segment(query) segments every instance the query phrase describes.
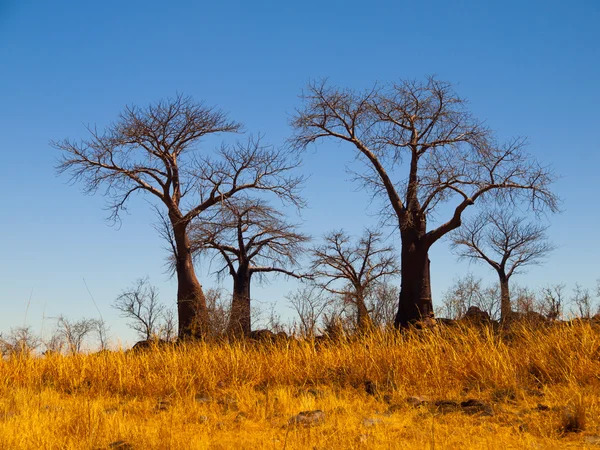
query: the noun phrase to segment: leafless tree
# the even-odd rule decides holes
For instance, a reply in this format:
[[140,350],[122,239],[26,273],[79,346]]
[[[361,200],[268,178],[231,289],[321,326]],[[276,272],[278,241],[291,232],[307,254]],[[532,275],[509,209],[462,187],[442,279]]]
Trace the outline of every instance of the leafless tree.
[[561,317],[565,301],[565,296],[564,292],[565,286],[564,284],[555,284],[553,285],[548,285],[542,288],[538,308],[540,313],[551,320],[555,320]]
[[341,296],[345,302],[353,305],[356,316],[356,322],[358,330],[366,330],[373,325],[366,302],[367,297],[377,284],[400,273],[396,261],[396,257],[391,247],[382,245],[381,234],[370,230],[366,230],[357,243],[352,243],[352,239],[343,231],[335,231],[326,235],[323,244],[312,249],[312,262],[311,271],[318,285],[323,289],[331,293]]
[[134,283],[131,288],[124,290],[117,298],[112,306],[119,311],[121,316],[130,320],[128,326],[138,334],[141,339],[148,340],[159,338],[161,322],[163,320],[166,309],[164,305],[160,303],[157,288],[149,283],[148,278],[141,278]]
[[63,316],[59,316],[57,320],[57,332],[63,339],[66,343],[69,351],[72,355],[78,353],[82,350],[82,346],[86,336],[90,334],[97,326],[97,319],[89,319],[71,320]]
[[109,342],[109,332],[110,328],[103,318],[95,319],[94,330],[100,345],[100,350],[107,350]]
[[3,336],[0,332],[0,354],[5,357],[8,356],[22,356],[26,357],[30,355],[38,348],[41,342],[40,337],[35,334],[30,326],[22,326],[24,327],[12,328],[7,336]]
[[[378,86],[364,92],[328,86],[327,82],[312,82],[303,93],[304,107],[297,112],[292,122],[295,132],[291,142],[298,150],[327,137],[350,145],[365,164],[366,171],[359,175],[363,182],[389,202],[385,212],[399,228],[401,240],[401,289],[396,325],[402,326],[433,314],[428,253],[432,245],[448,233],[460,226],[463,212],[471,205],[485,200],[500,199],[511,202],[528,198],[536,210],[544,207],[557,211],[557,197],[548,189],[554,177],[548,168],[541,165],[524,151],[525,139],[515,139],[504,145],[498,145],[490,131],[467,111],[465,101],[455,94],[451,85],[430,77],[425,82],[409,81]],[[428,218],[444,203],[453,203],[451,215],[438,226],[428,229]]]
[[158,332],[157,336],[159,340],[170,342],[174,341],[177,337],[177,322],[173,308],[166,308],[162,313],[162,317],[159,323],[158,328]]
[[254,275],[263,276],[269,273],[278,273],[297,278],[302,277],[292,270],[298,263],[297,258],[303,253],[303,245],[309,238],[297,231],[297,226],[285,221],[282,214],[261,199],[240,197],[222,201],[218,210],[209,218],[206,214],[193,223],[190,232],[190,237],[194,254],[202,255],[210,252],[219,256],[226,264],[216,272],[222,275],[227,273],[233,277],[233,296],[227,333],[234,336],[249,335],[251,331],[251,298],[250,294],[251,280]]
[[376,284],[373,289],[370,290],[365,301],[367,308],[370,312],[371,319],[375,327],[384,327],[393,326],[397,310],[399,291],[397,287],[389,282],[382,282]]
[[503,320],[509,317],[512,311],[509,286],[509,281],[512,276],[522,272],[523,268],[529,265],[538,264],[556,247],[548,241],[546,234],[547,227],[537,223],[528,222],[522,217],[516,217],[506,209],[499,211],[484,211],[466,222],[450,234],[452,247],[459,257],[473,261],[482,261],[490,265],[497,273],[499,278],[501,295],[501,316]]
[[43,355],[58,354],[62,353],[65,345],[64,337],[58,332],[54,332],[49,338],[43,341],[44,350]]
[[206,291],[206,300],[208,311],[211,334],[211,337],[218,338],[225,336],[230,315],[231,303],[224,294],[223,290],[212,288]]
[[319,322],[326,309],[331,302],[331,298],[326,296],[321,289],[314,285],[304,285],[296,291],[288,294],[287,298],[290,304],[297,314],[300,322],[299,327],[300,335],[307,337],[314,337],[316,333]]
[[540,301],[536,292],[529,288],[525,286],[514,286],[512,290],[513,291],[514,307],[515,311],[522,314],[528,315],[532,313],[539,313],[539,309]]
[[589,290],[584,288],[577,283],[573,291],[573,296],[571,299],[571,301],[574,306],[574,311],[577,316],[581,318],[588,319],[593,315],[593,300]]
[[455,319],[463,317],[470,307],[474,306],[487,313],[493,319],[498,319],[500,312],[500,301],[497,288],[484,286],[481,278],[475,277],[473,274],[469,273],[455,280],[453,284],[443,295],[443,307],[439,312],[448,318]]
[[[92,127],[88,127],[90,137],[79,142],[67,139],[50,143],[62,152],[62,158],[57,167],[59,173],[69,173],[73,182],[82,182],[86,193],[93,193],[104,186],[111,220],[118,221],[121,212],[125,210],[129,199],[135,194],[143,193],[156,201],[155,207],[169,227],[166,237],[175,260],[175,272],[178,283],[177,300],[180,337],[205,334],[208,320],[203,290],[194,270],[188,232],[189,224],[204,211],[244,190],[252,189],[273,191],[283,199],[295,201],[295,191],[302,179],[288,174],[298,161],[288,158],[286,152],[263,145],[260,138],[229,146],[224,145],[214,152],[207,152],[199,146],[203,138],[220,133],[238,133],[242,125],[229,119],[224,112],[195,102],[189,97],[179,95],[173,99],[158,102],[144,109],[133,106],[126,107],[116,122],[101,132]],[[199,324],[199,330],[191,330],[192,323]],[[195,312],[201,316],[195,320]],[[200,156],[196,150],[202,150]]]

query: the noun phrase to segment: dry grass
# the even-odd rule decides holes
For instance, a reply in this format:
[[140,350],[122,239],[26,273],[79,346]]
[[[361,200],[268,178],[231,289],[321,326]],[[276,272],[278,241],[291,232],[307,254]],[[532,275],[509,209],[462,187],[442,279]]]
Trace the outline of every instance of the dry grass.
[[[484,330],[464,328],[398,334],[388,333],[319,346],[309,342],[255,345],[198,344],[143,353],[114,352],[98,355],[87,355],[14,358],[0,362],[0,449],[287,449],[531,449],[591,448],[600,430],[600,331],[588,323],[534,330],[523,327],[504,339]],[[463,401],[474,398],[491,404],[493,415],[477,412],[470,414],[459,406],[441,409],[432,404],[437,400]],[[289,419],[300,411],[324,410],[325,421],[314,426],[288,425]],[[411,396],[425,396],[431,401],[415,408],[405,400]]]

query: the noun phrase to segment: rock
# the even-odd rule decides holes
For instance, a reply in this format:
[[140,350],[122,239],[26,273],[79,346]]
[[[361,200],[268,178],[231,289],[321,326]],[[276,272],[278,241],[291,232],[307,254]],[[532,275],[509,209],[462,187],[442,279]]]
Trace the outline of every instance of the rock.
[[204,393],[199,393],[195,395],[195,401],[198,403],[211,403],[213,400],[210,396]]
[[157,411],[165,411],[169,409],[171,405],[171,402],[167,399],[159,399],[157,403],[154,408]]
[[585,436],[584,438],[584,442],[589,445],[591,445],[600,446],[600,436],[596,435],[594,436]]
[[325,420],[325,413],[320,410],[314,410],[312,411],[307,411],[301,412],[295,416],[291,417],[288,421],[288,425],[292,425],[313,426],[322,424]]
[[390,405],[386,412],[385,411],[384,415],[389,416],[397,412],[402,410],[404,408],[400,405],[396,404],[391,404],[393,405]]
[[515,401],[517,396],[515,389],[511,388],[503,388],[501,389],[496,389],[492,394],[492,398],[496,401]]
[[271,331],[267,329],[262,329],[260,330],[255,330],[250,333],[249,338],[251,340],[259,342],[272,342],[276,339],[276,335]]
[[233,411],[233,412],[238,411],[238,407],[237,400],[231,396],[227,396],[218,400],[218,404],[224,407],[224,411],[226,412]]
[[357,443],[363,444],[367,443],[369,439],[369,435],[364,433],[359,435],[355,439]]
[[108,448],[116,450],[132,450],[133,446],[125,441],[121,440],[117,441],[116,441],[109,444]]
[[446,318],[436,318],[437,325],[449,327],[455,326],[457,325],[457,321],[452,319]]
[[167,346],[172,345],[170,342],[160,339],[158,340],[144,340],[136,342],[136,344],[129,350],[134,352],[143,351],[155,350],[159,348],[163,348]]
[[429,399],[425,397],[421,396],[411,396],[406,399],[406,402],[411,406],[415,407],[419,407],[425,405],[429,403]]
[[383,423],[383,420],[379,418],[367,418],[362,421],[362,425],[366,427],[372,427],[377,425]]
[[478,414],[482,416],[493,416],[494,414],[493,410],[491,405],[481,400],[474,399],[470,399],[465,401],[461,402],[460,406],[465,414],[473,415]]
[[454,412],[460,409],[460,406],[458,402],[451,400],[438,400],[434,402],[435,410],[439,412],[444,413]]
[[323,390],[315,388],[311,388],[306,391],[307,394],[312,396],[317,399],[320,399],[325,397],[325,393]]
[[564,433],[576,433],[584,431],[586,425],[585,420],[585,416],[584,411],[570,408],[564,408],[562,415],[561,422],[561,431]]
[[367,379],[364,383],[365,392],[369,395],[375,396],[378,392],[378,388],[376,383],[372,381],[368,380]]
[[240,423],[248,419],[248,418],[247,414],[243,412],[239,412],[236,416],[234,420],[235,423]]
[[487,324],[491,323],[491,319],[488,313],[475,306],[471,306],[460,320],[479,325]]

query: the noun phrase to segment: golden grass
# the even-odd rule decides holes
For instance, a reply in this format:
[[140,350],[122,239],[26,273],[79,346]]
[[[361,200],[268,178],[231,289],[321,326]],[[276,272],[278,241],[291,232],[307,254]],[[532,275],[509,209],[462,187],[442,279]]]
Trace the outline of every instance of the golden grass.
[[[486,330],[462,328],[406,333],[385,333],[318,346],[310,342],[222,345],[203,343],[142,353],[114,352],[96,355],[16,357],[0,362],[0,449],[338,449],[546,449],[591,448],[600,432],[600,331],[587,323],[533,330],[523,327],[502,338]],[[468,414],[460,407],[448,410],[437,408],[431,404],[437,400],[461,401],[478,398],[492,405],[494,415]],[[325,412],[325,422],[313,426],[289,425],[289,419],[300,412],[319,409]],[[426,396],[431,402],[415,408],[405,400],[411,396]],[[366,392],[365,381],[377,389]]]

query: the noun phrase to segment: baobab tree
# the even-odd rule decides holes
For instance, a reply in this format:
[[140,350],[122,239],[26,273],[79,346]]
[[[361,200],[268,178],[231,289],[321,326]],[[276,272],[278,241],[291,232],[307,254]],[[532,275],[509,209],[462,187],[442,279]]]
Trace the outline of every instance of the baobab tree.
[[214,252],[224,261],[224,266],[217,272],[221,274],[229,273],[233,279],[233,294],[227,331],[228,335],[237,337],[250,335],[251,329],[251,300],[250,289],[253,276],[264,276],[270,273],[278,273],[297,278],[303,277],[293,271],[303,250],[303,245],[309,238],[298,231],[296,226],[285,221],[282,213],[275,209],[262,199],[241,197],[235,199],[224,200],[210,218],[205,215],[193,223],[190,232],[193,253],[200,255],[209,251]]
[[[551,171],[525,152],[526,140],[518,138],[502,145],[497,143],[491,131],[468,112],[465,101],[455,94],[451,85],[431,77],[424,82],[406,81],[378,86],[363,92],[329,86],[326,81],[310,83],[301,96],[304,102],[291,122],[295,132],[290,141],[298,151],[327,138],[347,144],[357,152],[358,158],[364,162],[365,171],[357,174],[365,184],[383,197],[386,204],[383,211],[399,229],[401,242],[401,286],[396,326],[404,326],[434,314],[431,296],[429,249],[446,234],[460,226],[463,212],[470,206],[487,199],[499,198],[513,203],[527,197],[534,209],[548,208],[553,211],[557,210],[557,198],[549,189],[554,177]],[[436,226],[428,228],[428,220],[433,212],[437,212],[436,218],[443,219],[439,206],[451,202],[451,214]]]
[[[205,334],[208,321],[204,294],[194,269],[188,233],[189,224],[206,210],[242,191],[250,189],[272,191],[285,200],[294,201],[294,193],[302,178],[291,175],[290,171],[297,166],[297,160],[288,158],[288,153],[262,144],[260,138],[223,146],[213,151],[208,151],[200,145],[203,138],[214,134],[240,132],[242,125],[230,119],[221,110],[195,102],[189,97],[179,95],[173,99],[162,100],[145,108],[127,106],[116,121],[102,132],[88,126],[89,138],[77,141],[67,139],[50,143],[63,153],[57,168],[59,173],[69,172],[72,181],[82,182],[86,193],[93,194],[103,186],[111,219],[116,222],[134,194],[143,193],[155,201],[154,206],[169,225],[170,249],[174,258],[178,285],[177,300],[180,338]],[[198,329],[194,330],[193,324],[198,324]]]
[[527,222],[525,218],[514,216],[509,210],[505,209],[500,211],[484,211],[471,219],[466,221],[462,226],[451,233],[451,245],[460,258],[476,261],[483,261],[492,267],[497,273],[499,278],[501,319],[506,320],[512,312],[510,296],[509,281],[512,276],[521,272],[525,266],[540,263],[555,247],[548,240],[546,234],[547,227],[538,223]]
[[312,250],[312,259],[311,272],[318,286],[331,293],[339,295],[347,302],[351,303],[355,309],[357,330],[364,331],[372,327],[372,322],[366,302],[367,297],[375,287],[387,278],[397,275],[399,271],[392,247],[381,245],[381,234],[367,229],[357,243],[352,243],[352,239],[343,231],[335,231],[326,235],[323,244],[316,247]]

